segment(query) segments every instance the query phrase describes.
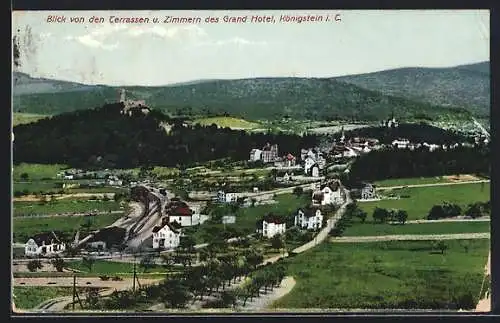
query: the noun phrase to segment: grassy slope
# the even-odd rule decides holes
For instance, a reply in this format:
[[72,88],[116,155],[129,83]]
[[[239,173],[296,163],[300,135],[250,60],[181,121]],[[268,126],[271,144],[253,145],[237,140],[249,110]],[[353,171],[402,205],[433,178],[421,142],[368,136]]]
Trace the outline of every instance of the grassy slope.
[[12,126],[15,126],[21,124],[25,124],[38,121],[38,120],[43,119],[49,117],[49,115],[36,114],[26,113],[14,113],[13,115],[12,122]]
[[416,234],[444,234],[467,233],[473,233],[490,232],[490,222],[484,221],[479,222],[455,222],[445,223],[441,222],[435,223],[413,224],[397,225],[373,223],[356,223],[351,227],[346,230],[343,236],[370,236],[393,235]]
[[443,186],[410,188],[404,189],[404,193],[409,195],[409,198],[402,198],[398,200],[383,200],[379,201],[358,203],[361,208],[368,213],[370,219],[373,211],[377,207],[389,209],[393,208],[406,210],[409,216],[408,220],[417,219],[422,219],[426,217],[432,206],[445,202],[455,203],[464,208],[471,203],[481,201],[488,201],[490,198],[490,183],[479,184],[466,184]]
[[434,307],[442,308],[454,297],[470,293],[476,298],[480,291],[484,268],[487,258],[490,240],[473,240],[468,242],[469,248],[468,252],[460,245],[464,242],[454,240],[446,242],[449,248],[444,255],[431,253],[431,243],[427,241],[371,243],[342,245],[330,243],[322,245],[288,260],[288,274],[293,276],[297,282],[291,292],[276,302],[274,307],[283,308],[387,308],[430,308],[434,302]]
[[27,286],[17,286],[13,288],[13,292],[15,296],[15,303],[17,308],[24,309],[31,309],[37,306],[43,302],[53,298],[72,295],[72,287],[51,287],[39,286],[35,287]]
[[252,129],[258,127],[259,125],[258,123],[250,122],[246,120],[232,117],[209,117],[211,118],[206,118],[194,120],[194,123],[198,123],[205,126],[209,126],[215,124],[220,127],[225,127],[243,129]]
[[43,204],[38,202],[18,201],[13,202],[14,216],[28,215],[33,214],[55,214],[71,212],[75,212],[79,213],[90,212],[94,210],[103,211],[115,211],[120,209],[119,203],[112,201],[70,200],[64,199],[62,200],[57,200]]
[[21,181],[21,174],[25,173],[28,174],[28,181],[34,180],[38,180],[50,178],[56,178],[57,173],[62,170],[68,167],[64,165],[54,164],[50,165],[40,164],[35,164],[21,163],[21,164],[14,166],[13,177],[14,181]]
[[[47,231],[55,230],[64,232],[70,235],[71,239],[78,228],[79,229],[80,225],[86,222],[88,217],[81,216],[76,217],[63,217],[41,218],[13,218],[13,224],[14,242],[25,243],[32,235]],[[104,227],[111,224],[121,217],[121,214],[114,214],[110,215],[100,215],[91,218],[92,223],[91,230]]]

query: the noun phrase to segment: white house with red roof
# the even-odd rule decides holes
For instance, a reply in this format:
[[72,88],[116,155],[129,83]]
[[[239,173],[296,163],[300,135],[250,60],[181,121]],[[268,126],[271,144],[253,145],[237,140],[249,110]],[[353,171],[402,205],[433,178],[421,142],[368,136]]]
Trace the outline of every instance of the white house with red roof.
[[174,249],[179,246],[180,242],[180,231],[172,223],[166,222],[161,226],[155,226],[153,229],[153,249],[164,249],[168,250],[170,249]]
[[165,213],[168,217],[170,223],[176,222],[183,227],[196,225],[200,223],[200,214],[197,213],[187,205],[187,203],[178,199],[172,199],[171,202],[166,205],[165,209]]

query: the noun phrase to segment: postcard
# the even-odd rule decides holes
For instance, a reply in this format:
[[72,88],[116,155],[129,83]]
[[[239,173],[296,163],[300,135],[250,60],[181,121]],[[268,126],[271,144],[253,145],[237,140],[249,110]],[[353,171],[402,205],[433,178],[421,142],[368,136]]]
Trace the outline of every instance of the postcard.
[[12,308],[15,313],[136,312],[173,313],[246,313],[361,312],[490,311],[490,49],[489,10],[337,10],[205,11],[14,11],[12,34],[12,144],[13,154],[12,199]]

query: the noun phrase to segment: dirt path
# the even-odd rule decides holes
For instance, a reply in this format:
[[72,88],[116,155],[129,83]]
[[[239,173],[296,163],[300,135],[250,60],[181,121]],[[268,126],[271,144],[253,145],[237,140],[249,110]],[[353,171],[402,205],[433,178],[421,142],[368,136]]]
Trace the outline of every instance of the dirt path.
[[72,213],[54,214],[50,214],[30,215],[19,215],[13,216],[16,218],[39,218],[60,217],[72,217],[83,216],[87,216],[91,213],[97,216],[102,215],[120,214],[124,212],[122,211],[116,210],[114,211],[101,211],[94,213],[95,212],[80,213]]
[[377,191],[386,190],[398,189],[403,188],[409,188],[428,187],[439,186],[460,185],[466,184],[483,183],[488,183],[491,181],[489,180],[472,180],[470,181],[452,182],[436,183],[422,184],[402,185],[386,187],[377,187]]
[[[491,310],[491,297],[490,292],[491,286],[486,286],[482,286],[482,288],[486,288],[487,290],[484,298],[480,300],[479,301],[476,307],[475,312],[490,312]],[[491,251],[490,251],[485,269],[485,275],[484,280],[487,276],[491,277]],[[483,280],[483,285],[484,285],[484,281]]]
[[[69,194],[53,194],[54,198],[57,199],[67,199],[84,197],[86,198],[90,197],[94,197],[103,198],[103,197],[114,198],[115,193],[71,193]],[[26,196],[19,197],[15,197],[11,200],[16,201],[40,201],[40,197],[35,195],[24,195]]]
[[409,224],[422,224],[429,223],[450,222],[487,222],[491,221],[491,217],[483,217],[474,219],[458,218],[450,218],[446,219],[430,220],[413,220],[407,221],[404,223]]
[[444,234],[422,235],[395,235],[373,236],[364,236],[342,237],[331,238],[329,241],[337,243],[349,243],[368,242],[391,241],[403,241],[408,240],[412,241],[427,240],[447,240],[470,239],[490,239],[490,233],[463,233],[461,234]]
[[286,276],[282,281],[279,287],[271,291],[267,292],[267,294],[263,294],[259,297],[254,298],[253,300],[246,303],[244,307],[239,305],[238,309],[242,309],[244,311],[260,311],[270,307],[274,301],[279,299],[287,294],[292,290],[296,283],[295,279],[291,276]]

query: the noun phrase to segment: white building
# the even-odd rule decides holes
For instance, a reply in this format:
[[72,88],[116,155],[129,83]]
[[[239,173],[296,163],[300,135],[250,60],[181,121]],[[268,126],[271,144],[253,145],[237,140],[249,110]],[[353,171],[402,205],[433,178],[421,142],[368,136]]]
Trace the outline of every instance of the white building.
[[217,194],[217,201],[221,203],[233,203],[237,202],[238,195],[236,194],[238,193],[226,193],[223,191],[219,191]]
[[61,241],[56,233],[53,231],[49,233],[44,233],[38,234],[34,236],[27,241],[25,245],[25,255],[29,257],[48,256],[54,256],[63,253],[66,249],[66,245]]
[[314,177],[319,177],[320,175],[319,170],[319,166],[316,164],[312,166],[311,171],[311,176]]
[[295,218],[294,225],[310,230],[315,230],[321,228],[323,223],[323,216],[320,209],[315,207],[311,208],[299,209]]
[[371,184],[365,184],[363,188],[362,186],[361,193],[361,199],[365,200],[372,199],[376,198],[376,193],[375,186]]
[[266,216],[260,221],[261,223],[261,230],[259,227],[259,231],[263,234],[262,235],[267,238],[271,238],[276,235],[280,234],[280,235],[285,233],[286,229],[286,224],[284,220],[274,215],[270,214]]
[[316,160],[312,157],[311,156],[307,156],[305,159],[304,164],[304,172],[305,174],[309,174],[312,167],[316,164]]
[[157,226],[153,228],[153,249],[174,249],[179,246],[180,242],[180,231],[175,228],[171,223],[167,223],[162,226]]
[[165,206],[165,213],[168,217],[169,223],[178,223],[181,227],[192,226],[200,224],[207,220],[209,218],[206,216],[201,216],[199,207],[189,207],[187,203],[176,199],[172,201]]
[[258,161],[262,159],[262,150],[258,149],[252,149],[250,153],[250,161]]
[[325,184],[320,186],[320,190],[314,191],[312,195],[312,205],[339,205],[345,202],[345,194],[341,188],[339,183],[340,182],[336,181],[330,184]]
[[394,140],[392,143],[393,146],[399,149],[404,149],[408,148],[409,144],[410,144],[409,140],[405,139],[396,139],[398,140]]

